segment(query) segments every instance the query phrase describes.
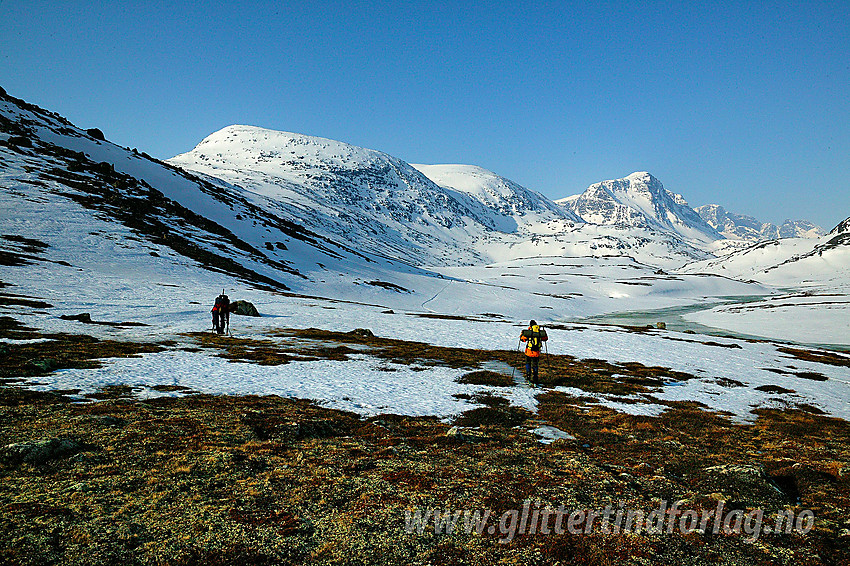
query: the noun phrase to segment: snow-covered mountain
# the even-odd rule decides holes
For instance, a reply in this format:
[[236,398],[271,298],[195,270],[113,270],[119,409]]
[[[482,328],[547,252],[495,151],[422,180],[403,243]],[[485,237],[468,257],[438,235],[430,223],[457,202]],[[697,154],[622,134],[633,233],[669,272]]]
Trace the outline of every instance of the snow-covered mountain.
[[771,223],[763,223],[753,217],[729,212],[719,205],[711,204],[694,208],[698,214],[713,228],[727,238],[751,241],[760,241],[784,238],[818,238],[824,235],[824,231],[818,226],[808,221],[802,220],[786,220],[778,227]]
[[412,164],[415,168],[441,187],[448,188],[468,195],[483,203],[488,207],[504,215],[524,220],[529,224],[553,221],[565,221],[583,224],[583,220],[573,213],[554,203],[539,193],[530,190],[510,180],[477,166],[455,164],[435,165]]
[[667,232],[677,235],[686,241],[700,245],[707,245],[723,237],[694,211],[682,196],[666,190],[660,181],[647,172],[635,172],[625,178],[600,182],[592,185],[583,193],[555,201],[576,214],[585,221],[593,224]]
[[827,235],[817,238],[785,238],[759,242],[721,258],[706,260],[687,265],[681,269],[681,273],[709,273],[723,275],[743,280],[751,280],[783,287],[810,287],[847,288],[850,280],[850,219],[846,219]]
[[191,151],[172,158],[168,162],[184,169],[214,177],[240,189],[261,206],[272,209],[321,233],[343,239],[370,253],[414,264],[466,264],[479,262],[484,259],[464,244],[491,230],[510,231],[517,227],[511,218],[489,208],[465,194],[445,190],[403,161],[383,153],[327,139],[248,126],[230,126],[208,136]]
[[[428,293],[439,289],[452,266],[477,266],[544,258],[586,258],[589,266],[600,258],[622,258],[650,269],[675,269],[689,262],[711,259],[716,237],[682,197],[665,190],[659,181],[647,173],[636,173],[625,179],[596,184],[570,202],[569,210],[526,188],[479,167],[459,165],[412,165],[384,153],[326,139],[235,125],[208,136],[196,148],[165,163],[110,143],[98,132],[81,130],[57,115],[0,93],[0,144],[4,149],[2,173],[11,199],[49,200],[57,215],[71,204],[127,226],[152,245],[139,251],[146,258],[163,256],[162,248],[214,271],[264,286],[369,301],[382,291]],[[598,223],[583,223],[574,208]]]
[[242,190],[256,202],[333,239],[349,242],[366,252],[417,265],[440,266],[473,265],[546,255],[609,256],[631,257],[653,266],[674,267],[710,255],[683,240],[681,235],[665,229],[650,231],[638,226],[591,226],[583,224],[577,216],[540,195],[479,167],[459,165],[420,165],[415,167],[382,152],[356,147],[337,141],[246,126],[231,126],[209,136],[190,152],[171,158],[170,163]]
[[[586,257],[592,265],[598,258],[615,257],[636,261],[650,272],[660,267],[667,269],[708,256],[667,233],[580,224],[569,212],[536,193],[479,168],[433,166],[428,172],[440,182],[436,183],[405,162],[383,153],[324,139],[246,127],[230,127],[209,137],[194,150],[175,159],[184,169],[108,142],[100,132],[82,130],[59,116],[0,92],[0,170],[4,207],[21,212],[28,202],[45,202],[42,210],[9,234],[38,239],[53,247],[57,262],[86,256],[73,242],[85,240],[92,251],[110,247],[119,224],[137,235],[125,242],[138,241],[131,260],[138,270],[154,273],[173,262],[194,263],[219,274],[264,287],[385,304],[432,296],[445,286],[445,267],[548,257]],[[64,218],[74,214],[82,218],[87,214],[115,223],[116,228],[85,236],[75,231],[45,236],[41,219]],[[99,252],[91,257],[84,272],[94,274],[106,269]],[[489,291],[482,296],[500,303],[500,298]],[[74,270],[65,276],[72,282],[79,272]],[[552,301],[576,303],[570,296]]]
[[[280,211],[275,202],[211,177],[203,178],[105,140],[101,131],[79,129],[62,117],[0,92],[0,185],[5,205],[18,212],[34,203],[41,203],[39,210],[21,218],[21,226],[11,234],[36,239],[52,246],[75,244],[67,238],[81,238],[77,233],[59,235],[53,224],[74,214],[110,221],[115,228],[81,236],[86,246],[68,251],[59,261],[81,260],[86,250],[99,248],[115,238],[111,233],[123,226],[136,235],[130,240],[139,242],[134,256],[137,269],[156,271],[162,262],[194,263],[230,278],[262,287],[283,290],[312,290],[332,274],[348,283],[376,281],[376,273],[395,280],[412,275],[437,278],[436,274],[404,263],[388,260],[385,254],[371,254],[347,239],[313,231],[296,214]],[[46,228],[55,235],[51,239],[41,232]],[[106,269],[107,263],[94,269]]]
[[845,233],[850,232],[850,217],[841,222],[827,234],[828,237],[836,236]]

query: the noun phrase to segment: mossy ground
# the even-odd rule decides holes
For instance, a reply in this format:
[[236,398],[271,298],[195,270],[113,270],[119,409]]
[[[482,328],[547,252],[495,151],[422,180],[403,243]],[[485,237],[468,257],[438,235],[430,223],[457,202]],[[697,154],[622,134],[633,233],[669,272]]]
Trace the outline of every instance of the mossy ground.
[[[583,398],[552,391],[541,392],[538,415],[513,407],[495,393],[474,398],[483,406],[458,416],[453,422],[391,415],[366,418],[292,399],[195,395],[142,401],[121,398],[126,391],[97,402],[73,403],[63,396],[0,387],[0,444],[72,437],[85,449],[75,455],[37,464],[5,461],[0,468],[0,562],[14,564],[615,564],[850,564],[847,518],[850,514],[850,425],[845,421],[800,411],[759,411],[756,423],[742,426],[690,403],[669,403],[670,409],[658,418],[622,414]],[[652,511],[662,501],[684,500],[685,509],[714,509],[719,498],[742,510],[812,509],[817,519],[809,534],[769,534],[752,543],[744,534],[651,534],[523,535],[503,544],[498,535],[405,533],[404,512],[411,509],[489,509],[497,514],[522,507],[525,501],[574,509],[601,509],[609,505]],[[514,352],[459,350],[346,333],[291,330],[287,335],[322,340],[326,349],[303,350],[299,355],[343,359],[362,344],[373,345],[373,355],[401,363],[437,363],[459,368],[459,377],[486,361],[516,363]],[[635,392],[670,375],[665,369],[562,357],[551,364],[594,392]],[[246,341],[205,334],[194,339],[238,363],[289,363],[293,352],[274,340]],[[131,355],[159,345],[119,345],[77,337],[64,342],[55,336],[50,357],[63,367],[95,362],[102,355]],[[14,345],[2,365],[7,377],[27,371],[27,345]],[[543,446],[528,430],[546,422],[576,437]],[[709,470],[723,465],[746,466],[763,471],[753,484]],[[456,437],[445,434],[453,424],[475,428],[475,434]],[[32,336],[31,331],[9,324],[7,331]]]

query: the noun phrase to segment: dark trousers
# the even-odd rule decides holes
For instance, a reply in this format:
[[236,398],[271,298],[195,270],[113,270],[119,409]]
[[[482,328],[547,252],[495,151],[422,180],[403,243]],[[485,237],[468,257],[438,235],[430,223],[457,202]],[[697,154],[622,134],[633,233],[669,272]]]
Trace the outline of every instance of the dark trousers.
[[529,381],[534,384],[538,384],[539,357],[526,356],[526,376]]
[[218,310],[213,313],[213,324],[215,331],[219,334],[223,334],[227,325],[229,321],[229,313],[220,313]]

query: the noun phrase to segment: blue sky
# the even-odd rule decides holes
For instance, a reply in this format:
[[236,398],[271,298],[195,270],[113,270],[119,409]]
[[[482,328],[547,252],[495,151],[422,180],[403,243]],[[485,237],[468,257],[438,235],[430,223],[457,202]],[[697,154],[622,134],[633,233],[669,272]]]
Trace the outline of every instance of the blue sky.
[[47,2],[0,0],[0,85],[13,95],[63,115],[81,127],[100,127],[110,140],[164,158],[192,149],[203,137],[231,123],[246,124],[331,138],[380,150],[414,163],[463,163],[479,165],[555,199],[582,191],[591,183],[646,169],[695,206],[711,202],[771,222],[804,217],[829,229],[850,214],[850,3],[846,2],[352,2]]

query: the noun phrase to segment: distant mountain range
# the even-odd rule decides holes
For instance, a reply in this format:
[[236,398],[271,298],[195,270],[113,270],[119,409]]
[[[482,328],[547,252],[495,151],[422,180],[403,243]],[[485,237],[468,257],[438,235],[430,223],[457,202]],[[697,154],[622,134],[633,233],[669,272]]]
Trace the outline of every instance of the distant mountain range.
[[691,263],[681,269],[681,273],[703,273],[723,275],[745,281],[757,281],[774,285],[819,286],[835,289],[845,289],[850,276],[850,217],[842,222],[829,233],[819,238],[787,238],[761,241],[722,257]]
[[[396,273],[440,277],[433,269],[546,257],[627,257],[645,265],[675,269],[687,263],[714,258],[731,236],[749,240],[774,236],[764,225],[729,214],[718,207],[693,210],[682,196],[666,190],[658,179],[643,171],[624,178],[594,184],[583,193],[557,202],[479,167],[464,165],[412,165],[385,153],[326,139],[247,126],[230,126],[208,136],[192,150],[164,162],[111,143],[97,130],[81,130],[60,116],[9,96],[0,88],[0,171],[8,180],[11,199],[63,198],[128,226],[155,245],[163,245],[212,269],[269,287],[302,289],[342,274],[351,279],[393,281]],[[799,221],[793,226],[793,235],[817,236],[817,227]]]
[[823,229],[809,221],[801,220],[786,220],[778,227],[771,223],[763,223],[753,217],[728,212],[721,205],[711,204],[695,208],[704,221],[726,238],[753,241],[760,241],[784,238],[817,238],[824,235]]
[[611,180],[593,184],[584,193],[555,201],[579,216],[584,221],[596,224],[670,231],[680,235],[684,239],[708,242],[724,239],[754,242],[784,238],[817,238],[824,235],[823,229],[806,220],[787,220],[778,227],[771,223],[763,223],[752,217],[728,212],[721,205],[711,204],[692,209],[683,196],[666,190],[658,179],[646,172],[636,172],[623,179]]

